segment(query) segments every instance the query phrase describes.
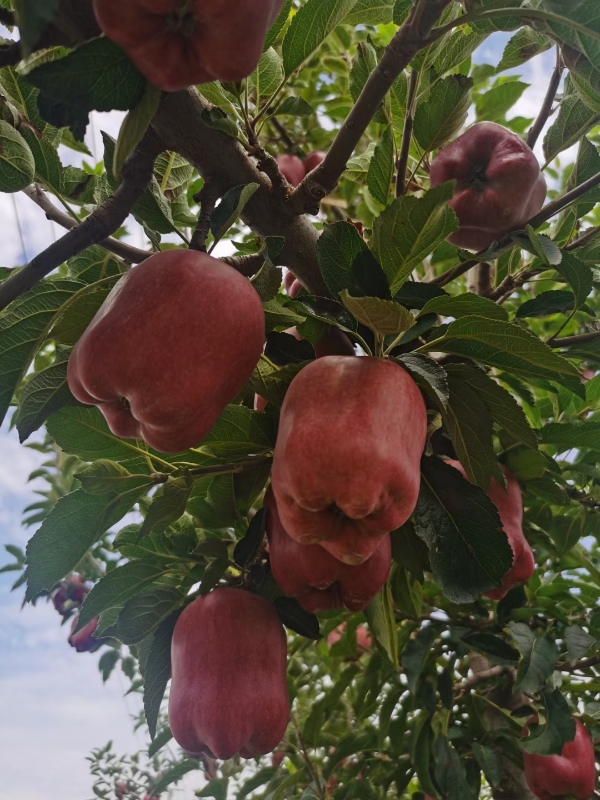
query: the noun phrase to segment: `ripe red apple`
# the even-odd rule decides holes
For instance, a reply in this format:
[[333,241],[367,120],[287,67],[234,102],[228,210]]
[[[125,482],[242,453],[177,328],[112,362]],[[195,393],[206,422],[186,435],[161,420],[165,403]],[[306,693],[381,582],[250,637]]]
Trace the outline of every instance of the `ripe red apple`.
[[284,277],[284,287],[288,295],[293,299],[296,297],[303,285],[295,276],[292,272],[288,270]]
[[[365,625],[359,625],[356,630],[357,650],[357,656],[359,656],[366,652],[369,652],[373,646],[373,641]],[[346,623],[343,623],[328,634],[327,643],[330,648],[335,644],[340,641],[346,628]]]
[[[532,550],[522,531],[523,515],[522,495],[518,482],[505,467],[501,465],[501,469],[507,480],[506,490],[493,478],[486,493],[498,510],[503,529],[507,536],[514,555],[512,566],[503,579],[501,587],[489,591],[484,594],[494,600],[502,599],[512,587],[528,582],[535,568],[535,558]],[[468,479],[465,471],[461,463],[455,460],[446,460],[448,464],[460,471],[463,476]]]
[[272,489],[268,488],[263,504],[267,510],[267,532],[272,573],[281,590],[297,599],[303,608],[313,614],[330,609],[345,607],[355,612],[366,608],[385,583],[389,574],[391,563],[391,544],[389,536],[384,536],[375,551],[366,562],[358,566],[348,565],[335,558],[318,544],[300,544],[287,534],[281,523]]
[[306,156],[304,160],[304,166],[307,174],[313,170],[321,164],[326,157],[326,153],[322,151],[313,151]]
[[86,595],[89,591],[85,585],[83,577],[79,575],[73,574],[64,580],[59,588],[52,594],[52,600],[55,610],[62,616],[66,616],[74,608],[81,605]]
[[169,704],[169,720],[174,737],[181,747],[195,755],[206,754],[212,758],[227,759],[238,753],[245,758],[252,758],[269,753],[281,742],[288,723],[290,711],[286,679],[286,637],[276,609],[264,598],[239,589],[221,588],[195,600],[181,614],[176,624],[172,641],[172,680]]
[[458,216],[460,228],[447,239],[450,243],[475,251],[486,249],[493,241],[499,240],[509,232],[523,227],[527,221],[541,210],[546,196],[546,183],[535,155],[521,137],[501,125],[491,122],[481,122],[474,125],[455,140],[441,149],[432,162],[430,176],[432,187],[454,179],[456,186],[453,197],[449,204]]
[[248,280],[224,263],[196,251],[173,250],[154,255],[120,279],[73,350],[68,365],[68,382],[72,393],[83,403],[97,405],[106,418],[112,432],[119,437],[143,439],[152,447],[163,452],[180,452],[197,445],[210,430],[228,403],[233,400],[249,378],[261,355],[264,339],[264,315],[260,298]]
[[387,533],[401,526],[414,511],[420,486],[420,460],[426,440],[427,420],[425,405],[420,392],[410,375],[395,363],[372,357],[327,356],[310,363],[292,381],[283,404],[272,470],[272,485],[282,525],[291,537],[302,544],[319,544],[345,564],[361,564],[371,556]]
[[576,732],[574,740],[565,744],[560,755],[544,756],[523,753],[525,777],[530,790],[540,800],[564,800],[568,797],[578,800],[589,800],[595,789],[595,760],[594,747],[588,731],[579,720],[575,720]]
[[167,91],[177,91],[193,85],[217,80],[238,82],[249,76],[255,69],[261,57],[266,34],[281,10],[284,0],[263,0],[258,4],[253,0],[188,0],[184,3],[179,0],[94,0],[94,8],[97,20],[105,34],[122,48],[145,76],[160,89]]
[[80,615],[76,615],[73,619],[70,636],[68,642],[71,646],[75,648],[78,653],[87,652],[94,648],[99,640],[93,636],[95,632],[99,621],[99,617],[95,618],[88,623],[77,633],[73,633],[77,625]]
[[306,175],[306,169],[301,159],[297,156],[290,154],[282,154],[276,158],[281,173],[292,187],[297,187]]

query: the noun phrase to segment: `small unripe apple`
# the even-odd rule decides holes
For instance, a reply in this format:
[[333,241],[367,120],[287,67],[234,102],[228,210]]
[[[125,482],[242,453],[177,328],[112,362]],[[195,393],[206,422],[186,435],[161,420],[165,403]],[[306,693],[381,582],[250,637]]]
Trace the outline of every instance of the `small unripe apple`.
[[577,800],[589,800],[595,789],[595,758],[594,747],[590,735],[585,727],[579,720],[575,720],[576,730],[574,741],[565,743],[560,755],[543,756],[523,753],[524,770],[528,787],[539,800],[563,800],[567,797]]
[[73,632],[77,626],[79,615],[76,615],[73,619],[71,630],[71,635],[68,640],[69,644],[76,649],[77,652],[87,652],[94,648],[99,640],[94,636],[99,620],[98,616],[85,625],[81,630],[76,633]]
[[295,187],[299,185],[306,175],[306,169],[301,159],[297,156],[290,154],[282,154],[276,158],[281,173],[291,186]]
[[458,216],[460,228],[447,239],[450,243],[476,252],[487,248],[493,241],[502,239],[509,232],[522,228],[528,220],[541,210],[546,196],[546,183],[535,155],[521,137],[501,125],[491,122],[481,122],[475,124],[455,140],[441,149],[431,164],[430,177],[432,187],[456,179],[454,194],[449,204]]
[[[506,489],[493,478],[487,490],[488,496],[497,508],[502,524],[502,528],[507,535],[513,554],[513,562],[511,567],[504,577],[501,587],[489,591],[484,594],[494,600],[501,600],[512,587],[528,582],[535,568],[535,558],[531,547],[524,536],[522,527],[523,519],[523,507],[521,490],[517,481],[514,477],[502,464],[501,469],[506,479]],[[447,460],[447,463],[454,467],[467,479],[466,471],[460,462],[455,460]]]
[[304,161],[304,166],[307,174],[313,170],[321,164],[325,158],[326,153],[322,151],[314,151],[307,155]]

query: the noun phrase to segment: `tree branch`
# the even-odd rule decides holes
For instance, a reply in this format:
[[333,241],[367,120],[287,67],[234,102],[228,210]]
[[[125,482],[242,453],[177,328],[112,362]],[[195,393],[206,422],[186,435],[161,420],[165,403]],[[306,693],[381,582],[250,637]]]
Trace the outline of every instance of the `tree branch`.
[[[78,226],[78,222],[55,206],[41,187],[35,184],[24,189],[23,193],[39,206],[44,211],[46,218],[71,231]],[[152,253],[139,249],[111,237],[99,243],[102,248],[116,255],[133,264],[140,263],[150,257]]]
[[206,184],[198,194],[194,198],[195,201],[200,203],[200,212],[195,230],[190,243],[190,248],[202,252],[206,252],[206,243],[210,230],[210,226],[211,220],[219,195],[213,191],[211,186]]
[[397,78],[424,46],[434,24],[451,0],[432,0],[427,3],[418,2],[414,6],[408,19],[399,29],[390,43],[377,67],[370,76],[351,112],[331,145],[323,162],[303,180],[290,197],[289,205],[297,215],[317,213],[320,201],[334,190],[346,167],[348,161],[366,130]]
[[495,666],[475,672],[474,672],[473,676],[467,679],[455,687],[455,692],[459,697],[467,693],[476,686],[481,683],[500,676],[511,671],[511,668],[506,666]]
[[285,246],[279,257],[279,263],[290,268],[311,293],[328,296],[328,291],[321,274],[316,254],[316,244],[319,234],[313,224],[305,217],[299,217],[291,212],[287,202],[274,191],[267,175],[260,171],[256,163],[237,140],[220,131],[207,127],[203,122],[202,113],[213,106],[193,88],[183,92],[165,94],[151,125],[168,149],[185,157],[198,171],[204,180],[222,196],[231,188],[255,182],[260,186],[244,209],[242,219],[259,237],[276,236],[285,237]]
[[410,146],[412,137],[414,120],[414,106],[419,80],[420,74],[418,70],[412,69],[410,76],[407,97],[407,106],[405,118],[400,152],[397,164],[396,189],[396,197],[403,196],[406,194],[406,175],[410,150]]
[[564,69],[564,65],[562,59],[559,47],[557,45],[556,52],[557,50],[556,64],[548,88],[546,95],[537,118],[531,128],[526,141],[530,149],[534,148],[541,133],[552,112],[552,108],[560,83]]
[[547,344],[554,348],[559,348],[570,347],[588,343],[589,342],[594,341],[600,338],[600,331],[596,331],[585,334],[575,335],[558,339],[554,339],[548,340]]
[[555,669],[565,672],[571,672],[579,670],[583,670],[589,668],[600,665],[600,655],[591,657],[580,659],[573,663],[565,662],[557,664]]
[[152,178],[155,159],[165,149],[151,128],[127,161],[123,169],[123,181],[112,196],[84,221],[32,260],[27,266],[7,279],[0,287],[0,310],[4,309],[8,304],[31,288],[67,260],[91,246],[99,244],[105,240],[124,223],[131,210],[147,188]]

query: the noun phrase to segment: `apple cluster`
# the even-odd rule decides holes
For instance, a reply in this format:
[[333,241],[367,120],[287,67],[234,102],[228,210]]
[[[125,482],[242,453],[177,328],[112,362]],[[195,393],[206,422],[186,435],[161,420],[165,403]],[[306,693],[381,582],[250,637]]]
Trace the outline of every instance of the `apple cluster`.
[[292,187],[297,187],[308,174],[322,163],[325,158],[325,153],[321,151],[313,151],[303,159],[298,156],[293,154],[282,154],[276,158],[281,173]]
[[71,632],[68,642],[78,652],[88,652],[94,649],[101,640],[97,639],[94,635],[100,618],[95,618],[76,633],[79,617],[79,610],[86,596],[90,590],[86,585],[83,576],[76,574],[71,574],[52,592],[51,599],[55,609],[63,618],[72,617]]

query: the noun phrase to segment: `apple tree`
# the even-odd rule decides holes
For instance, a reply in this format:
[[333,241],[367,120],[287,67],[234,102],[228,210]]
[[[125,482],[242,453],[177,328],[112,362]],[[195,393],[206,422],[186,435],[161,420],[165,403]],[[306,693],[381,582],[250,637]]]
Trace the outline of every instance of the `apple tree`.
[[[51,601],[70,629],[69,643],[80,653],[96,653],[103,680],[120,668],[144,703],[136,725],[148,732],[148,750],[119,756],[108,744],[91,755],[96,797],[147,800],[167,795],[185,775],[201,797],[444,800],[584,800],[597,796],[594,744],[600,741],[600,470],[600,268],[600,16],[594,0],[0,0],[0,22],[14,34],[0,45],[0,192],[22,192],[66,232],[28,264],[0,270],[0,419],[8,418],[24,444],[44,453],[42,498],[25,510],[24,525],[34,530],[25,553],[9,547],[25,602]],[[520,68],[545,52],[547,93],[534,119],[513,115],[524,89]],[[97,164],[83,143],[92,112],[125,111],[118,139],[103,133],[103,159]],[[493,65],[473,56],[498,31],[504,44]],[[135,248],[123,237],[134,225],[143,226],[145,248]],[[63,166],[65,147],[80,155],[81,166]]]

